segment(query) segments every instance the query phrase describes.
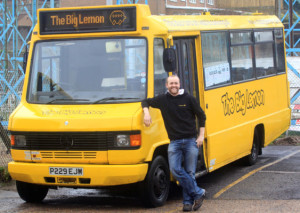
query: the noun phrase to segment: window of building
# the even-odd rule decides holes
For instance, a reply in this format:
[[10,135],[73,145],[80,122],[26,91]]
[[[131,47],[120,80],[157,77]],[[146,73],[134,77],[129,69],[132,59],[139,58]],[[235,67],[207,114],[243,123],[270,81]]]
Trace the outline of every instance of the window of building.
[[196,4],[196,0],[189,0],[190,3]]
[[207,0],[209,5],[214,5],[214,0]]
[[200,0],[200,3],[204,3],[204,0]]

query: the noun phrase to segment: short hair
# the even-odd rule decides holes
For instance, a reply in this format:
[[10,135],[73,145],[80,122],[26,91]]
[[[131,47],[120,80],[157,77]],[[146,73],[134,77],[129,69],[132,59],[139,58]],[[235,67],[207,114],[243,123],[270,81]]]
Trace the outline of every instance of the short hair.
[[179,83],[180,83],[180,79],[178,75],[176,74],[172,74],[172,75],[167,77],[165,83],[167,84],[168,83],[168,79],[171,77],[177,77],[179,79]]

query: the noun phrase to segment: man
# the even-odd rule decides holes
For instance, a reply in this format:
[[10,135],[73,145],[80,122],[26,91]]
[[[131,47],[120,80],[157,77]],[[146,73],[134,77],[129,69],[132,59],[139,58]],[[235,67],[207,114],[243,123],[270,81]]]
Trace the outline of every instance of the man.
[[[184,90],[180,88],[180,80],[178,76],[173,75],[168,77],[166,81],[166,87],[168,90],[166,94],[163,94],[153,98],[145,99],[142,103],[144,114],[144,123],[148,128],[152,122],[149,110],[149,106],[160,109],[162,114],[170,142],[168,149],[168,156],[171,173],[179,182],[183,189],[183,211],[199,210],[203,202],[205,194],[205,190],[198,187],[195,178],[195,172],[197,163],[199,147],[203,144],[205,127],[205,123],[206,117],[204,112],[197,103],[196,99],[192,96],[184,92]],[[198,138],[196,140],[197,133],[195,116],[199,117],[198,118],[200,130]],[[182,165],[182,160],[184,160],[184,169]]]

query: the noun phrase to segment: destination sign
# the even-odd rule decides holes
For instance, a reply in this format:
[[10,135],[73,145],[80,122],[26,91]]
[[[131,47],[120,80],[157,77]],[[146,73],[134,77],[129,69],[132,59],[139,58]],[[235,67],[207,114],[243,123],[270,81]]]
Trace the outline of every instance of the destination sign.
[[71,10],[44,11],[39,11],[40,35],[54,34],[77,33],[100,32],[128,31],[136,31],[136,7],[128,7],[126,8],[103,8],[93,9]]

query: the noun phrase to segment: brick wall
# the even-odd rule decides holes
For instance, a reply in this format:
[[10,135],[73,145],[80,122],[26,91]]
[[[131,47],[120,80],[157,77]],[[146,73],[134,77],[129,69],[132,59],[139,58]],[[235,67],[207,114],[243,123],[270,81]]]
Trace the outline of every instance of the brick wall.
[[[148,0],[148,4],[153,15],[168,14],[191,14],[203,12],[203,8],[213,8],[217,7],[215,6],[217,0],[213,0],[214,4],[214,5],[207,4],[209,3],[207,2],[212,0],[203,0],[203,3],[201,3],[201,0]],[[94,6],[110,4],[116,5],[117,0],[60,0],[60,7],[71,7],[90,6]],[[145,4],[145,0],[139,0],[138,3],[141,4]],[[123,0],[124,3],[127,3],[127,0]]]
[[60,7],[69,7],[92,6],[106,5],[107,1],[108,0],[61,0],[60,3]]
[[[242,8],[257,7],[255,8],[262,7],[268,7],[275,6],[275,2],[279,0],[220,0],[218,1],[217,2],[217,7],[220,8]],[[283,5],[283,1],[285,0],[281,0],[281,5]]]

